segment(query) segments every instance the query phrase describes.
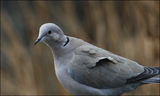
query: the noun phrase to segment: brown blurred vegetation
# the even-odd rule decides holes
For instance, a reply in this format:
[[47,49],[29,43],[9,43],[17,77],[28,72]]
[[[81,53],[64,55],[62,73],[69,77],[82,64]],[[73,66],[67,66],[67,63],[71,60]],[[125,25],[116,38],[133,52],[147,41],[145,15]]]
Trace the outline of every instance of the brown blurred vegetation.
[[[67,95],[68,94],[59,83],[55,75],[54,69],[53,58],[49,47],[42,43],[40,43],[35,46],[33,44],[36,39],[38,35],[38,29],[43,23],[50,22],[56,23],[59,27],[60,26],[66,35],[73,36],[84,40],[97,46],[105,49],[110,51],[114,53],[135,61],[144,66],[148,66],[152,67],[159,66],[159,1],[146,1],[142,0],[142,1],[86,1],[21,1],[1,1],[1,94],[4,95],[57,95],[55,94]],[[159,84],[147,84],[149,85],[144,85],[138,88],[134,91],[123,95],[159,95]]]

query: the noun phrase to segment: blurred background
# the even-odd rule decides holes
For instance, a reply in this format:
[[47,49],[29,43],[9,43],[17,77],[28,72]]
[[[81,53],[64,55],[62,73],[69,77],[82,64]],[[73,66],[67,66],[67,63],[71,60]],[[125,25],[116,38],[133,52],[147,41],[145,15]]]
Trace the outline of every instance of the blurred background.
[[[65,90],[60,84],[56,78],[54,69],[53,58],[50,48],[43,43],[39,43],[35,46],[33,45],[38,35],[40,26],[45,23],[50,22],[54,23],[61,27],[65,34],[71,36],[75,37],[80,38],[99,47],[103,48],[112,52],[116,54],[138,62],[140,64],[144,66],[148,66],[153,67],[159,66],[159,1],[147,1],[144,0],[140,1],[1,1],[1,95],[70,95]],[[159,95],[159,84],[149,84],[141,86],[134,91],[129,93],[123,95]]]

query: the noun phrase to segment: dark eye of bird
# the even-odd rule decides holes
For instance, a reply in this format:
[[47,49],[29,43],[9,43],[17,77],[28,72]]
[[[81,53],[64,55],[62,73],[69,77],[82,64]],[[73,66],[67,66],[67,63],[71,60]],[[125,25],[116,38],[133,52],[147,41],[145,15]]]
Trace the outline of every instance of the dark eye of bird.
[[48,31],[48,34],[51,34],[51,31]]

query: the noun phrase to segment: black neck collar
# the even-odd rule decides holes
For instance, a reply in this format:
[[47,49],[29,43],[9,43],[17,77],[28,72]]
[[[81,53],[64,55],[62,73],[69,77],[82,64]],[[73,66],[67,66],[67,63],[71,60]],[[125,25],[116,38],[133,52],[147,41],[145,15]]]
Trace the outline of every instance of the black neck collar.
[[69,42],[69,38],[67,36],[67,39],[64,44],[63,47],[65,47]]

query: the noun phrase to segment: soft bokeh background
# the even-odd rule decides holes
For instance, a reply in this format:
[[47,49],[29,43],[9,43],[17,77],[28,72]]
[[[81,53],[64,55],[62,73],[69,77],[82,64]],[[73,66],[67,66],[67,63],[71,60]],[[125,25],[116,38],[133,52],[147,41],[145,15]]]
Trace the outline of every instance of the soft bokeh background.
[[[44,44],[40,43],[35,46],[33,44],[36,39],[38,35],[39,27],[43,24],[47,22],[51,22],[55,23],[60,26],[66,35],[77,37],[82,39],[99,47],[103,48],[112,52],[116,54],[136,61],[140,64],[144,66],[148,66],[152,67],[159,66],[159,1],[147,1],[144,0],[140,1],[120,1],[122,2],[114,1],[57,1],[1,1],[1,94],[4,95],[70,95],[65,90],[60,84],[56,78],[54,68],[53,59],[50,48]],[[159,84],[147,84],[149,85],[144,85],[138,88],[134,91],[123,95],[159,95]]]

